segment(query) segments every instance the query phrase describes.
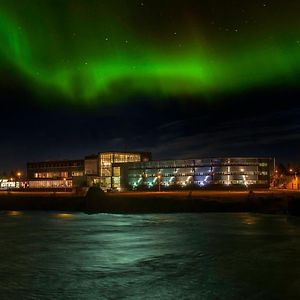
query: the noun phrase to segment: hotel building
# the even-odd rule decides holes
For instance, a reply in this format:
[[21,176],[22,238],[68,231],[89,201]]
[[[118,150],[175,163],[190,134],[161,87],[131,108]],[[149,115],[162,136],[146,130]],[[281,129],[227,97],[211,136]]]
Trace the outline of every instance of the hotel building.
[[27,163],[27,173],[28,187],[31,189],[68,189],[86,186],[100,186],[103,190],[120,189],[120,166],[116,167],[112,167],[114,163],[121,164],[131,162],[145,162],[151,160],[151,153],[141,152],[106,152],[95,155],[88,156],[83,160],[69,160],[59,161],[33,162]]
[[209,188],[226,187],[235,188],[239,187],[248,188],[268,188],[270,185],[270,178],[271,158],[238,157],[216,158],[208,158],[152,161],[151,153],[143,152],[103,152],[96,155],[88,156],[83,160],[52,161],[27,164],[27,169],[28,187],[32,189],[68,189],[80,187],[99,186],[105,191],[112,190],[166,190],[188,188]]
[[129,163],[121,165],[115,164],[113,168],[120,167],[121,188],[127,190],[132,190],[139,189],[143,190],[178,189],[188,187],[198,188],[221,187],[266,188],[270,187],[270,176],[271,158],[245,158],[230,157],[226,158],[209,158],[178,160],[150,161],[149,162]]

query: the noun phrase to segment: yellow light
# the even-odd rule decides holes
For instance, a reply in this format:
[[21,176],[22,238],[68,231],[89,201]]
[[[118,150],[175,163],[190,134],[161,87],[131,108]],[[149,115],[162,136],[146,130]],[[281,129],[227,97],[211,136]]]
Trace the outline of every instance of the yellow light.
[[9,216],[15,216],[13,217],[23,215],[23,212],[17,211],[8,211],[7,214]]
[[59,213],[55,215],[57,217],[55,218],[62,219],[69,219],[74,217],[74,215],[69,213]]

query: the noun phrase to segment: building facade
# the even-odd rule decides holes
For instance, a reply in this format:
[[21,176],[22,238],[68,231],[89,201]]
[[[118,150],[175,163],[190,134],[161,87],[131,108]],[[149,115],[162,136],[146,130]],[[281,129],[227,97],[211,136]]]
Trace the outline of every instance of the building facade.
[[98,172],[100,179],[100,187],[104,190],[115,189],[119,190],[121,187],[121,166],[126,163],[135,162],[146,162],[151,161],[151,153],[145,152],[107,152],[99,154],[99,163],[98,161],[99,172]]
[[192,187],[195,188],[222,187],[267,188],[270,186],[270,176],[271,158],[241,158],[233,157],[231,158],[207,158],[199,159],[177,160],[152,161],[144,162],[129,163],[121,165],[114,164],[114,168],[119,167],[121,182],[121,188],[129,190],[141,189],[144,190],[176,189]]
[[88,176],[98,176],[99,174],[99,162],[98,155],[93,155],[85,157],[84,168],[84,174]]
[[129,162],[145,162],[151,160],[151,153],[139,152],[107,152],[96,155],[87,156],[84,160],[47,161],[45,162],[29,163],[27,165],[27,177],[29,188],[39,189],[62,189],[86,186],[100,186],[103,190],[120,189],[120,166],[112,168],[114,163],[121,164]]
[[[36,163],[32,162],[27,164],[27,173],[28,187],[32,189],[69,189],[74,187],[79,184],[80,178],[82,179],[84,176],[85,167],[84,169],[84,160],[67,160],[63,161],[54,161],[38,162]],[[74,181],[77,181],[76,185],[75,186]]]

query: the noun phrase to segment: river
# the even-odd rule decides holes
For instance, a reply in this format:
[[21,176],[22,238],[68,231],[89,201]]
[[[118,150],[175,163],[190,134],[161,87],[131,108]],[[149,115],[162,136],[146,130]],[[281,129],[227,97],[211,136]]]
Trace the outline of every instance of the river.
[[0,219],[0,299],[7,299],[197,299],[300,299],[300,219],[276,216],[249,214],[199,214],[115,215],[103,214],[95,215],[30,212],[0,212]]

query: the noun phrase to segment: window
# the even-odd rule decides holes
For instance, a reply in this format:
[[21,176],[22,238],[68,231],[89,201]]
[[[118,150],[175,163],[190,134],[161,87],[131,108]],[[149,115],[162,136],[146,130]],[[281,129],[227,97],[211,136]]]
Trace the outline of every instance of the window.
[[119,177],[121,176],[121,168],[119,167],[114,167],[113,172],[114,176]]

